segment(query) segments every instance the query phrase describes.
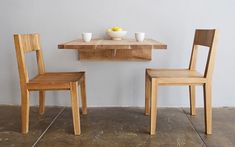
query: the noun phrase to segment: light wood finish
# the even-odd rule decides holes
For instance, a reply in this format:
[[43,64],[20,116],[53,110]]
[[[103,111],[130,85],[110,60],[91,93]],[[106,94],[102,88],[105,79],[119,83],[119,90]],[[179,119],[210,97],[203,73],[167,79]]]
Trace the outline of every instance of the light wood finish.
[[39,112],[41,115],[44,114],[45,110],[45,91],[44,90],[40,90],[39,93]]
[[[83,102],[82,108],[85,113],[87,108],[86,104],[86,100],[85,77],[85,72],[45,72],[45,68],[44,65],[42,52],[40,44],[40,39],[39,34],[25,34],[21,35],[17,33],[14,37],[18,67],[20,80],[21,94],[21,109],[22,129],[22,133],[28,133],[29,125],[29,91],[39,91],[39,113],[42,114],[45,112],[45,90],[70,90],[71,94],[72,105],[74,125],[74,131],[75,135],[80,135],[80,125],[79,110],[76,110],[79,108],[78,103],[77,96],[77,89],[80,84],[82,88],[82,94]],[[25,53],[31,52],[36,50],[36,54],[38,69],[38,75],[33,78],[29,80],[27,71],[25,63]]]
[[[196,85],[203,85],[204,93],[204,99],[205,121],[205,134],[212,134],[212,122],[211,99],[211,86],[212,74],[214,66],[215,59],[215,55],[217,40],[217,30],[196,30],[193,44],[191,57],[189,67],[188,69],[146,69],[145,100],[145,114],[149,114],[149,98],[151,98],[151,115],[150,134],[155,134],[156,130],[156,111],[155,107],[157,99],[157,90],[156,90],[159,85],[189,85],[190,105],[190,111],[191,115],[196,115],[195,104],[195,97]],[[205,46],[209,48],[209,52],[208,54],[206,66],[204,73],[205,74],[201,74],[196,70],[197,54],[199,46]]]
[[211,82],[206,82],[208,83],[204,83],[203,87],[204,99],[204,109],[205,125],[205,130],[207,134],[212,134],[212,108],[211,104],[212,106],[211,101]]
[[[196,103],[196,99],[195,101],[196,95],[196,86],[194,85],[189,85],[189,90],[190,106],[190,114],[192,115],[196,115],[196,107],[195,109]],[[196,65],[198,50],[198,45],[195,45],[193,44],[191,57],[190,62],[189,69],[195,71],[196,69]],[[196,36],[196,33],[195,34]]]
[[82,60],[117,60],[136,61],[151,61],[152,49],[116,49],[98,49],[96,50],[92,49],[94,50],[79,51],[79,59]]
[[72,111],[73,119],[74,131],[75,135],[80,135],[81,131],[80,130],[80,116],[79,109],[78,94],[78,86],[76,82],[71,82],[70,85],[71,99]]
[[190,114],[192,115],[196,115],[196,107],[195,109],[196,103],[196,98],[195,100],[196,94],[196,86],[195,85],[191,85],[189,86],[189,90],[190,104]]
[[151,113],[150,126],[150,134],[153,134],[151,135],[155,134],[156,126],[157,110],[156,105],[157,105],[156,101],[157,103],[157,98],[158,84],[156,79],[152,79],[151,84],[151,111],[150,115]]
[[25,134],[28,132],[29,128],[29,102],[30,104],[29,99],[29,91],[26,89],[22,91],[21,94],[21,121],[22,121],[21,125],[22,133]]
[[114,40],[95,39],[90,42],[85,42],[80,39],[78,39],[66,43],[60,44],[58,46],[59,49],[76,49],[80,50],[93,49],[143,49],[147,48],[156,49],[166,49],[167,46],[164,44],[160,42],[150,39],[145,39],[144,42],[136,42],[135,40],[131,39],[126,39],[118,41]]
[[149,115],[150,111],[150,96],[151,92],[150,89],[151,91],[150,85],[151,83],[149,82],[151,82],[149,77],[148,76],[147,71],[146,69],[145,78],[145,115]]
[[87,114],[87,109],[86,105],[87,107],[86,93],[86,87],[85,76],[84,74],[84,79],[81,83],[80,88],[81,88],[81,92],[82,106],[82,112],[83,114]]
[[60,49],[77,49],[79,52],[79,59],[82,60],[151,60],[151,57],[152,49],[166,49],[167,47],[166,45],[157,41],[151,39],[147,39],[143,42],[136,42],[135,40],[131,39],[126,39],[118,41],[111,40],[95,39],[90,41],[92,42],[84,42],[80,39],[79,39],[77,40],[76,40],[65,43],[58,45],[59,50]]
[[23,48],[23,52],[39,51],[41,47],[40,48],[40,44],[39,35],[37,34],[29,34],[21,36],[21,40],[20,38],[21,44],[19,45]]

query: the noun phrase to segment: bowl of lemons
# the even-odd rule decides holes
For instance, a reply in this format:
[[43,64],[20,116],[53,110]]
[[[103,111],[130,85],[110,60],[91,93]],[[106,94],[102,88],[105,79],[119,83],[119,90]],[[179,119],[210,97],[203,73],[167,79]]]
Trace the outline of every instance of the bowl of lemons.
[[122,39],[127,33],[127,31],[122,31],[124,30],[120,27],[117,26],[113,27],[107,30],[108,37],[109,35],[112,39],[113,40],[122,40]]

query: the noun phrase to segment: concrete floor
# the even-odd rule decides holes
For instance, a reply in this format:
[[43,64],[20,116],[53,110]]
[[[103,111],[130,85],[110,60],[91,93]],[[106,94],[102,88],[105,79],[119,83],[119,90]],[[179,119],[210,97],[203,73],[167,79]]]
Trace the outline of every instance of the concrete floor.
[[20,127],[20,107],[12,106],[0,106],[0,146],[3,147],[13,146],[22,147],[32,146],[47,147],[63,147],[68,146],[91,147],[154,147],[158,146],[169,147],[181,146],[190,147],[199,147],[203,146],[216,147],[235,147],[235,109],[229,108],[217,108],[213,109],[213,135],[204,135],[204,128],[203,109],[197,109],[197,116],[190,116],[188,113],[188,109],[180,108],[162,108],[158,109],[157,128],[157,134],[153,137],[148,134],[150,117],[144,115],[144,108],[88,108],[88,116],[81,115],[81,124],[82,134],[79,136],[74,136],[73,131],[71,109],[62,107],[50,107],[46,108],[46,112],[43,116],[39,116],[37,107],[31,107],[30,114],[30,129],[29,134],[23,135],[19,133]]

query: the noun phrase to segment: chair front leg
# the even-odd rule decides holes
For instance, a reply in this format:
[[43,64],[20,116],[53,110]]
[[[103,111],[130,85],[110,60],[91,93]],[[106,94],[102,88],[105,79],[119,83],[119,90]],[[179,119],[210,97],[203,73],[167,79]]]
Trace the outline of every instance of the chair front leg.
[[212,134],[212,113],[211,98],[211,83],[206,83],[203,85],[204,99],[204,109],[205,125],[205,133],[208,134]]
[[80,135],[81,132],[80,127],[80,117],[79,108],[78,93],[78,87],[77,82],[74,82],[70,83],[70,89],[71,97],[72,113],[73,118],[74,134],[76,135]]
[[27,134],[29,130],[29,108],[30,110],[29,103],[29,91],[26,89],[25,89],[21,91],[21,131],[23,134]]
[[149,115],[150,111],[150,91],[151,93],[150,89],[151,85],[149,84],[151,84],[150,79],[147,73],[147,69],[146,68],[145,79],[145,115]]
[[196,90],[196,86],[195,85],[191,85],[189,86],[189,90],[190,104],[190,114],[192,115],[196,115],[196,111],[195,106],[196,105],[195,100]]
[[41,90],[40,92],[39,90],[39,114],[42,115],[44,114],[45,110],[45,91]]
[[157,98],[158,84],[156,80],[156,79],[153,78],[151,82],[151,110],[150,115],[151,113],[150,129],[150,134],[153,135],[156,133],[156,127],[157,123],[156,125],[157,113]]
[[86,86],[85,73],[84,75],[84,79],[81,83],[80,88],[81,86],[81,92],[82,106],[82,112],[83,114],[87,114],[87,106],[86,91]]

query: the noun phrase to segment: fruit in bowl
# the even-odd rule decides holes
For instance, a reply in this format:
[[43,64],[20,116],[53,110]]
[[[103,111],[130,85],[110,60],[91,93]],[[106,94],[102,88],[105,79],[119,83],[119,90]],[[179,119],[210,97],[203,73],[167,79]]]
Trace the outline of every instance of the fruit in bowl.
[[109,36],[114,40],[122,40],[122,36],[123,38],[127,33],[127,31],[122,31],[124,30],[120,27],[115,26],[117,27],[112,27],[112,28],[107,30],[107,32],[108,36]]

